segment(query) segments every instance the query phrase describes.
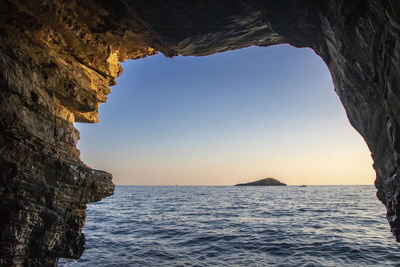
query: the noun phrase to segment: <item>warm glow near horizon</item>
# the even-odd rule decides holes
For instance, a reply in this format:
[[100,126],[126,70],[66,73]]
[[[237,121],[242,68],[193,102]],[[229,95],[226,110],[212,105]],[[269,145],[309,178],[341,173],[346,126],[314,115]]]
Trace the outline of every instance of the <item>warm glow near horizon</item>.
[[247,182],[266,177],[274,177],[290,185],[374,184],[375,176],[369,151],[362,138],[351,126],[346,117],[343,107],[334,91],[329,72],[322,60],[309,49],[298,49],[285,45],[266,48],[255,47],[204,57],[178,57],[170,59],[160,55],[124,63],[124,72],[112,89],[108,102],[100,107],[100,124],[75,124],[81,133],[80,149],[83,161],[92,167],[112,172],[115,184],[150,185],[231,185],[242,182]]

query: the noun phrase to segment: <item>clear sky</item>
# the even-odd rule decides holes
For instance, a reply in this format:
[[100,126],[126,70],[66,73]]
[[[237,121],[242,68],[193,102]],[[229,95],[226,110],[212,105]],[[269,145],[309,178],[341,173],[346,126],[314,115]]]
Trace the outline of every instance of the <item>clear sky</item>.
[[274,177],[290,185],[303,184],[372,184],[375,178],[370,153],[362,137],[351,127],[338,97],[334,91],[330,74],[324,62],[311,49],[299,49],[285,45],[264,48],[254,47],[203,57],[184,57],[166,58],[162,54],[138,60],[129,60],[122,64],[124,72],[117,80],[118,84],[112,88],[107,103],[101,105],[99,117],[100,122],[96,124],[74,124],[82,134],[78,145],[82,160],[91,167],[108,171],[114,175],[113,182],[117,184],[152,185],[230,185],[267,177]]

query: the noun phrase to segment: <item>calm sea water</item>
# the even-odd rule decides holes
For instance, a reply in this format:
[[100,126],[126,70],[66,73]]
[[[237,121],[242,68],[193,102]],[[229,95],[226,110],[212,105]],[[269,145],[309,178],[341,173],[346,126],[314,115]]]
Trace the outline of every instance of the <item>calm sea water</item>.
[[170,187],[118,186],[114,195],[100,202],[88,205],[87,220],[84,230],[87,239],[85,252],[80,260],[60,260],[59,266],[396,266],[400,266],[400,245],[394,241],[385,218],[385,207],[376,199],[374,186],[311,186],[303,188],[292,186],[282,187]]

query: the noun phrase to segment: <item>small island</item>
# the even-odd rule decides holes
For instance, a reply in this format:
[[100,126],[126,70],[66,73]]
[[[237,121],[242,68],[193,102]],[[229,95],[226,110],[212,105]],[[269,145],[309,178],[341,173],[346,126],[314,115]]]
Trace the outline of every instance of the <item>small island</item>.
[[235,186],[285,186],[288,184],[283,183],[278,180],[274,178],[265,178],[253,182],[236,184]]

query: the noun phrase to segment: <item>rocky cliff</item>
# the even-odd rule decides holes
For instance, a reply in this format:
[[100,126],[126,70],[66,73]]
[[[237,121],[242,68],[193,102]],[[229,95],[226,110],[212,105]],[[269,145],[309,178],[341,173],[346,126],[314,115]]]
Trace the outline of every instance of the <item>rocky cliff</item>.
[[122,71],[119,62],[151,55],[161,52],[167,56],[182,54],[200,56],[254,45],[263,46],[287,43],[297,47],[310,47],[325,61],[331,72],[336,91],[345,107],[350,122],[363,137],[371,151],[376,172],[377,196],[387,208],[387,217],[393,233],[400,241],[400,156],[400,2],[396,0],[359,0],[355,1],[333,0],[274,0],[264,1],[256,0],[192,1],[138,0],[95,0],[2,0],[0,4],[0,103],[0,202],[0,265],[29,266],[53,266],[59,257],[79,258],[84,249],[84,236],[81,231],[84,223],[86,203],[97,201],[113,193],[111,174],[91,169],[81,162],[76,144],[80,134],[73,127],[73,122],[96,122],[99,105],[104,102],[116,78]]

